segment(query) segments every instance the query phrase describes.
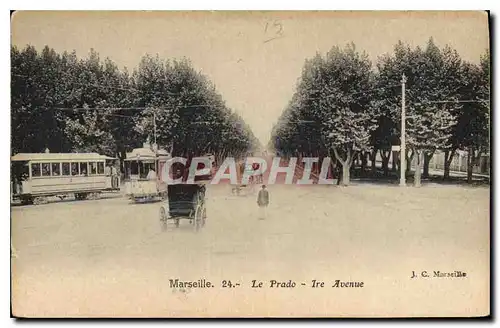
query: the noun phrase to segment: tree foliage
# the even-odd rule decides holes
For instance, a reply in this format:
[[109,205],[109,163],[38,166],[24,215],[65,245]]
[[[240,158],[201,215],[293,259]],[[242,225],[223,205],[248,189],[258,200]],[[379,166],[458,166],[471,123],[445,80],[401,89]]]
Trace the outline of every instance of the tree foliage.
[[[431,37],[424,49],[399,42],[395,45],[393,53],[379,57],[376,68],[372,70],[370,62],[365,55],[358,53],[352,44],[342,50],[335,46],[323,57],[319,54],[306,61],[296,92],[272,132],[272,147],[286,154],[305,151],[310,153],[314,147],[317,152],[335,153],[336,157],[345,168],[350,166],[356,152],[365,151],[390,150],[392,145],[398,145],[400,138],[402,90],[401,86],[403,73],[406,78],[406,137],[408,156],[416,155],[418,185],[422,155],[429,159],[436,150],[451,151],[458,149],[473,149],[485,151],[489,146],[489,101],[483,101],[489,98],[489,55],[483,55],[480,66],[464,62],[456,51],[447,45],[440,50]],[[308,145],[306,140],[314,140],[315,146]],[[312,121],[307,124],[300,123],[308,120]]]
[[334,46],[323,58],[319,53],[310,60],[306,61],[301,78],[294,96],[288,108],[280,119],[280,123],[274,133],[274,137],[279,143],[275,147],[289,150],[313,150],[309,144],[306,148],[305,142],[315,141],[315,145],[338,160],[344,168],[343,178],[344,184],[349,184],[349,169],[353,161],[355,152],[369,149],[370,143],[370,133],[376,127],[375,123],[377,116],[374,107],[364,91],[371,88],[373,83],[373,76],[371,70],[371,63],[366,54],[358,53],[353,43],[342,49]]
[[[163,60],[157,56],[145,55],[131,75],[126,68],[120,69],[107,57],[103,62],[96,51],[91,50],[88,57],[79,60],[74,52],[58,54],[47,46],[39,53],[34,47],[28,46],[22,50],[11,47],[12,76],[11,87],[12,106],[12,152],[39,152],[47,148],[54,152],[78,151],[83,152],[91,151],[124,158],[126,151],[139,146],[148,138],[153,141],[155,134],[159,147],[172,147],[177,154],[194,155],[207,152],[240,155],[257,146],[258,142],[242,119],[228,108],[210,81],[194,69],[188,60]],[[156,135],[153,129],[156,124]]]

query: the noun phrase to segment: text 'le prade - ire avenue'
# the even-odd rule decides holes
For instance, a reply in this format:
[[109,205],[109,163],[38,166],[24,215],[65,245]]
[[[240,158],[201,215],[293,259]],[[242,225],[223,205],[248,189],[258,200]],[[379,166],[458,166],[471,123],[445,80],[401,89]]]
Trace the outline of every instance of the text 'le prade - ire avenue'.
[[261,288],[265,287],[274,288],[294,288],[298,286],[298,285],[303,286],[315,288],[323,288],[327,287],[342,288],[364,288],[364,282],[344,281],[338,280],[334,280],[332,284],[332,282],[327,282],[313,279],[308,282],[301,282],[298,284],[294,281],[291,280],[285,281],[270,280],[266,282],[256,280],[252,280],[251,288]]
[[222,288],[236,288],[240,287],[261,288],[273,288],[280,289],[305,287],[314,288],[361,288],[365,287],[364,282],[360,281],[345,281],[341,280],[323,281],[314,279],[307,281],[298,281],[289,280],[283,281],[271,279],[272,280],[252,280],[245,282],[233,280],[223,280],[219,282],[219,284],[204,279],[200,279],[195,281],[186,281],[179,279],[169,279],[170,288],[213,288],[217,287]]

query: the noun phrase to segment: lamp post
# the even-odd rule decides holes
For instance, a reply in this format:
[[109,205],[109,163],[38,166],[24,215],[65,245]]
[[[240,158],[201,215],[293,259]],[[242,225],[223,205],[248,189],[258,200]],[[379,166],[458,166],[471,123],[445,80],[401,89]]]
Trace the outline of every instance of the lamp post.
[[406,186],[406,180],[405,176],[406,168],[406,155],[405,124],[406,119],[405,104],[405,89],[406,77],[403,73],[401,82],[402,90],[402,100],[401,123],[401,133],[400,160],[401,164],[400,165],[400,186]]

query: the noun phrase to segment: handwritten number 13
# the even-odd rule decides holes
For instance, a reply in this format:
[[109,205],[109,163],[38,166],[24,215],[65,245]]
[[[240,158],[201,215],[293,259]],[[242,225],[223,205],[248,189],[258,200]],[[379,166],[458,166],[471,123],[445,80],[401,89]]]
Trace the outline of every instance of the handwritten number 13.
[[[278,21],[274,21],[272,24],[273,29],[274,27],[275,33],[276,35],[281,36],[283,33],[283,25]],[[267,32],[270,24],[267,21],[265,28],[265,32]]]

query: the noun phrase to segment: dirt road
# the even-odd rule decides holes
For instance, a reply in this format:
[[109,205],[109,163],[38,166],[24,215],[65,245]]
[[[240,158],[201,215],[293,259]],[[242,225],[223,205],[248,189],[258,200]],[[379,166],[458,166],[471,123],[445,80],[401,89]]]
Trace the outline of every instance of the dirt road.
[[[166,231],[161,230],[158,215],[160,204],[131,204],[124,198],[52,203],[44,205],[12,208],[13,243],[19,254],[13,261],[13,313],[20,316],[154,316],[328,316],[351,315],[368,316],[429,315],[451,316],[464,313],[483,314],[488,305],[489,253],[489,188],[438,187],[406,188],[367,185],[350,187],[269,185],[271,203],[267,220],[259,220],[255,195],[233,196],[228,185],[210,186],[207,194],[208,222],[205,228],[196,234],[186,221],[177,230],[172,223]],[[412,271],[423,272],[463,270],[469,276],[464,279],[410,279]],[[171,288],[169,279],[185,280],[205,279],[216,287],[201,289]],[[332,288],[336,280],[364,282],[363,288]],[[272,279],[285,282],[292,280],[297,287],[277,289],[268,287]],[[325,288],[310,288],[313,279],[325,282]],[[240,286],[223,289],[223,279]],[[263,281],[263,288],[252,288],[252,280]]]

